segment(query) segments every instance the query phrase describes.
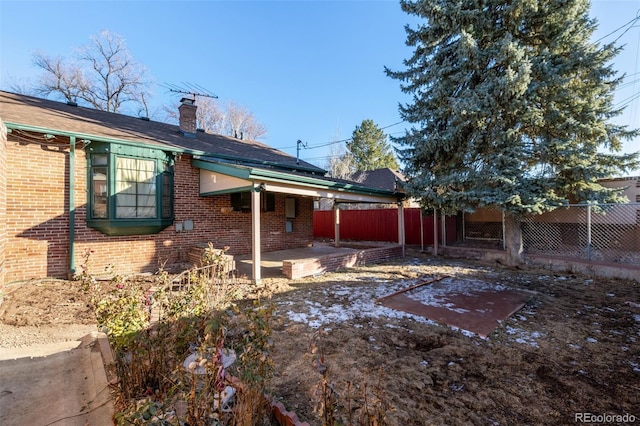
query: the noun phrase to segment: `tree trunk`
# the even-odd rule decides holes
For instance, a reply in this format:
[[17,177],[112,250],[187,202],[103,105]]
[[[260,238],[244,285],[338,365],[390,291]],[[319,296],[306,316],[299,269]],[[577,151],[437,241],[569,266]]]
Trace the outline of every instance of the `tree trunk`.
[[508,213],[505,213],[504,219],[505,223],[505,235],[503,236],[505,243],[506,259],[506,264],[509,266],[516,266],[522,263],[523,259],[523,248],[521,223],[519,218]]

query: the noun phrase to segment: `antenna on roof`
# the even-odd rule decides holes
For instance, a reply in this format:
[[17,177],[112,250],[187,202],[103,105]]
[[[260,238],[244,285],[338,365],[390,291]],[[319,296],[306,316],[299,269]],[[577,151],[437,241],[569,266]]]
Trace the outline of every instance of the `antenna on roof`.
[[307,148],[307,144],[301,141],[302,140],[297,140],[297,147],[296,160],[296,164],[299,164],[300,146],[301,147]]
[[197,84],[182,82],[182,86],[171,84],[167,84],[161,85],[166,88],[171,92],[185,95],[190,95],[195,102],[196,96],[216,99],[219,97],[208,90]]

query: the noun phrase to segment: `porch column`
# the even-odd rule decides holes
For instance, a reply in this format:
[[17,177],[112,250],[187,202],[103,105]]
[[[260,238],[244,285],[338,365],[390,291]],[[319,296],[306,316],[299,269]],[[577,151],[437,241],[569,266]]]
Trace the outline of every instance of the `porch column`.
[[339,247],[340,234],[340,215],[339,204],[335,201],[333,206],[334,212],[334,234],[335,236],[334,241],[334,245],[335,247]]
[[404,207],[402,202],[398,202],[398,242],[402,247],[402,256],[405,257],[405,230],[404,211]]
[[260,225],[260,197],[261,193],[258,188],[254,188],[251,192],[251,203],[252,225],[252,280],[258,285],[261,281],[261,243],[260,234],[261,230]]

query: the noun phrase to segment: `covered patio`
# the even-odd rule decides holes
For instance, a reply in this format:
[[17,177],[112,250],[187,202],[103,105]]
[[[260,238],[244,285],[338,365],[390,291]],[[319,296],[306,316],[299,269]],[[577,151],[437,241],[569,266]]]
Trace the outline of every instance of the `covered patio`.
[[[251,254],[246,256],[235,256],[236,268],[256,283],[264,277],[275,275],[284,276],[293,279],[382,259],[404,255],[404,235],[403,192],[364,186],[356,182],[335,179],[320,175],[303,174],[295,168],[288,170],[276,170],[268,164],[242,165],[204,156],[195,156],[191,164],[200,169],[200,197],[247,192],[251,195],[248,209],[251,213]],[[261,242],[261,193],[276,193],[315,199],[326,198],[334,201],[334,216],[335,238],[333,246],[318,244],[311,247],[263,253]],[[383,248],[377,247],[358,248],[342,246],[340,240],[340,205],[347,203],[392,204],[398,205],[398,243]]]

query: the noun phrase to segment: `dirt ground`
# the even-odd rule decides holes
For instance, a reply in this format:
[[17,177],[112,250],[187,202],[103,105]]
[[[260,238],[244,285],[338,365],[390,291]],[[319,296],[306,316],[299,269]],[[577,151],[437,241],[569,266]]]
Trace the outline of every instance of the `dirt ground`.
[[[294,281],[266,279],[264,285],[276,307],[273,329],[275,376],[271,383],[272,394],[301,419],[313,425],[323,424],[316,409],[321,399],[323,379],[330,387],[335,416],[345,423],[360,424],[365,410],[390,425],[450,425],[573,424],[579,415],[631,415],[640,420],[640,283],[556,274],[541,270],[509,269],[500,266],[440,258],[409,250],[405,259]],[[425,279],[443,275],[485,282],[528,291],[532,295],[525,306],[486,338],[376,305],[374,299]],[[78,284],[61,280],[42,280],[7,286],[0,310],[0,348],[74,339],[96,328],[95,319]]]

